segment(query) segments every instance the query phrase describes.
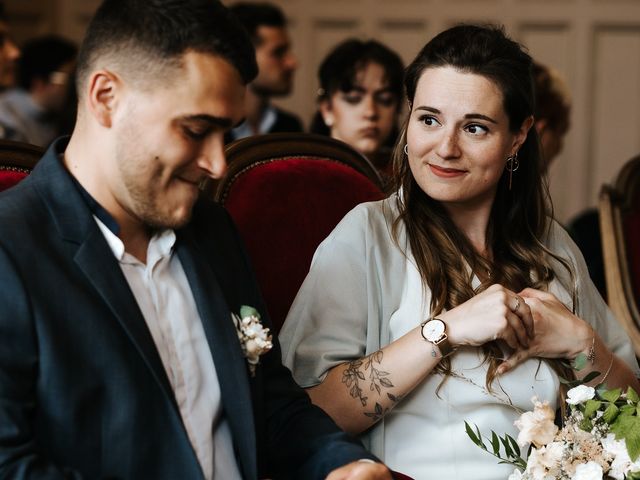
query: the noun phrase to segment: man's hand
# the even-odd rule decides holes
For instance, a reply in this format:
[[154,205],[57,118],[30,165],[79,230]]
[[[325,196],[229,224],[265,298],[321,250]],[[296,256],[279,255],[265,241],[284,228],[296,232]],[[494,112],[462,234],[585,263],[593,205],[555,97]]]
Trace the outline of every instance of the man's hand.
[[326,480],[392,480],[392,476],[388,468],[383,463],[371,462],[357,461],[346,465],[331,472],[326,478]]

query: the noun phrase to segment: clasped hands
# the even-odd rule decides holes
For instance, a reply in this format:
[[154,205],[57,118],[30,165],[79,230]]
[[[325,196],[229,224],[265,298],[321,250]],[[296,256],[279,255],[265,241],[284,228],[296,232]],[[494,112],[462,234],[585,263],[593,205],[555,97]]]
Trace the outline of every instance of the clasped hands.
[[592,342],[594,333],[590,326],[575,315],[551,293],[529,288],[516,293],[498,284],[494,285],[455,308],[439,316],[447,325],[448,337],[453,346],[480,346],[490,341],[497,340],[505,343],[508,349],[505,359],[498,369],[498,374],[504,374],[531,357],[573,359],[581,352],[587,352]]

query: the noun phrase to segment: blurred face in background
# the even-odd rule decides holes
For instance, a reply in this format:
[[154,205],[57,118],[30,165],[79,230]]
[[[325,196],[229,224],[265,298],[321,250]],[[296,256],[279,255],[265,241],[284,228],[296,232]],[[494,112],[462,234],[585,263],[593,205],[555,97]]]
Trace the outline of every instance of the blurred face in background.
[[320,110],[324,121],[330,130],[331,137],[343,141],[362,153],[366,156],[371,156],[378,152],[393,130],[396,124],[399,107],[399,100],[389,87],[383,67],[376,63],[368,63],[357,72],[351,90],[347,91],[339,90],[331,94],[328,99],[321,101]]
[[256,30],[260,41],[256,46],[256,57],[259,73],[255,80],[251,83],[251,87],[256,94],[263,96],[278,96],[287,95],[292,91],[294,73],[297,67],[297,60],[291,49],[291,45],[287,30],[283,27],[261,26]]
[[12,86],[15,84],[16,74],[16,62],[20,55],[20,51],[9,35],[9,31],[8,26],[5,22],[0,20],[0,89],[4,89]]

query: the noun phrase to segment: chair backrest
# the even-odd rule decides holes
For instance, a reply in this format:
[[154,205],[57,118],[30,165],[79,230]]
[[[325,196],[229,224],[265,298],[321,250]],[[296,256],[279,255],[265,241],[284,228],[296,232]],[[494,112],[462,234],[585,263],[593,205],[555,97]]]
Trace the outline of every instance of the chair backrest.
[[613,186],[605,185],[601,191],[599,205],[600,226],[602,235],[602,244],[609,305],[630,336],[637,356],[640,356],[640,189],[640,154],[624,165]]
[[323,136],[297,133],[293,134],[271,134],[242,139],[227,146],[226,152],[229,165],[228,173],[217,186],[216,199],[225,206],[234,220],[244,241],[276,332],[282,325],[294,298],[307,273],[316,248],[348,211],[361,202],[383,199],[380,177],[371,163],[363,156],[344,143]]
[[0,192],[14,185],[27,176],[44,153],[44,149],[37,146],[25,143],[0,139]]

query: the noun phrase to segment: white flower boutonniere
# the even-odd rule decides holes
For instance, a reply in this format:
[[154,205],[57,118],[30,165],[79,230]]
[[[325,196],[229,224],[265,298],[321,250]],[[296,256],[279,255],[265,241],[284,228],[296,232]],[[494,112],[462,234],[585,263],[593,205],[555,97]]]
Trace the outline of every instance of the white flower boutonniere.
[[268,328],[264,328],[260,322],[260,314],[252,307],[244,305],[240,309],[240,317],[232,312],[232,318],[234,322],[244,355],[247,359],[249,369],[251,376],[254,376],[256,367],[259,362],[259,357],[269,351],[273,347],[272,338]]

